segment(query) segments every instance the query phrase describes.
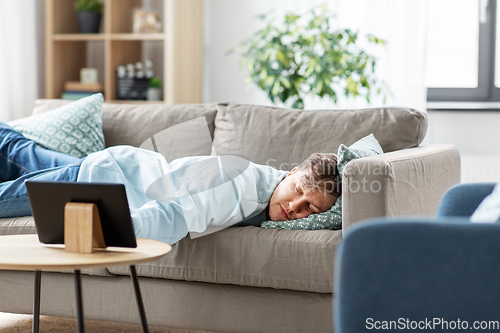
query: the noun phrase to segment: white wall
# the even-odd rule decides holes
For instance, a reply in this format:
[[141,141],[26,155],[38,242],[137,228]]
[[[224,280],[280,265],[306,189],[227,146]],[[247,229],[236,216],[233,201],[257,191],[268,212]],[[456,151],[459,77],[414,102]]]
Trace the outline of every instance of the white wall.
[[474,111],[470,112],[464,111],[428,111],[429,126],[426,138],[426,142],[431,143],[450,143],[455,145],[460,150],[461,154],[470,155],[491,155],[500,156],[500,112],[496,111],[489,111],[485,112],[479,111]]
[[498,129],[500,122],[500,112],[496,111],[428,111],[429,126],[424,143],[447,143],[455,145],[461,153],[461,166],[462,167],[461,178],[462,182],[500,182],[500,132]]

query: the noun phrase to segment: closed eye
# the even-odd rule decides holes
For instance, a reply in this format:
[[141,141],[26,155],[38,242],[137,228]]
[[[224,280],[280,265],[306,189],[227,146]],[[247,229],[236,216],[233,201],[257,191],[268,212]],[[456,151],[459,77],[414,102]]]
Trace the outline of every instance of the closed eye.
[[[312,214],[316,213],[315,212],[312,208],[310,204],[308,204],[307,208],[310,213]],[[299,189],[297,185],[295,187],[296,192],[300,194],[302,194],[301,190]]]

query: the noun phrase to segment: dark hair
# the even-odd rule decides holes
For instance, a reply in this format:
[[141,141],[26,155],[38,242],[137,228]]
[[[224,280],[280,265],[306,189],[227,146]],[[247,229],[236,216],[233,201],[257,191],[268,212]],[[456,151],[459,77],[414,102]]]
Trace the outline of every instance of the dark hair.
[[314,153],[298,166],[299,171],[304,170],[304,176],[302,185],[306,187],[319,188],[336,197],[341,196],[341,179],[337,167],[337,155],[333,153]]

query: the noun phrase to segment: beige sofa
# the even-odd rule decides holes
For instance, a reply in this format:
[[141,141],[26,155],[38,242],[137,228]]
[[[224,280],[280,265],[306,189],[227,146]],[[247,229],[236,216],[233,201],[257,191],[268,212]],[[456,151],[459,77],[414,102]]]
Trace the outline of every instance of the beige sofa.
[[[103,107],[103,128],[107,145],[128,144],[138,146],[150,136],[166,128],[205,115],[213,145],[200,137],[202,131],[178,131],[172,138],[168,160],[181,156],[208,154],[238,154],[256,162],[288,170],[314,152],[336,152],[341,142],[347,145],[372,132],[384,148],[385,154],[353,161],[346,168],[343,181],[343,230],[302,231],[266,229],[252,226],[227,228],[219,232],[195,239],[185,238],[173,247],[172,252],[159,260],[137,266],[149,324],[180,328],[227,332],[333,332],[332,313],[335,250],[342,239],[342,233],[353,224],[367,218],[382,216],[433,215],[444,191],[460,180],[460,158],[457,149],[450,145],[418,146],[425,135],[427,124],[426,114],[411,109],[393,108],[344,111],[299,111],[252,105],[227,104],[177,105],[129,105],[105,103]],[[127,266],[107,269],[84,271],[83,282],[84,311],[86,318],[140,323]],[[76,314],[72,275],[60,272],[42,273],[41,313],[73,318]],[[32,313],[34,273],[33,272],[0,271],[0,312]],[[35,233],[31,216],[0,220],[0,234]],[[57,100],[37,100],[33,113],[47,111],[66,102]]]

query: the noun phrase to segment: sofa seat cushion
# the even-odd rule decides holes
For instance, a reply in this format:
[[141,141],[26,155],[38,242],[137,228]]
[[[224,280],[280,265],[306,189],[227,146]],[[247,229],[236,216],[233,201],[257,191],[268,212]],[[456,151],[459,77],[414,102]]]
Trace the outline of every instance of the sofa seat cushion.
[[[33,217],[31,216],[23,216],[25,217],[7,218],[0,218],[0,236],[3,235],[32,234],[36,234],[36,229]],[[85,274],[91,275],[102,276],[114,276],[105,268],[99,268],[95,269],[82,269],[81,272]],[[55,272],[73,273],[73,270],[63,269],[65,270],[49,270]]]
[[[336,248],[341,241],[341,230],[316,230],[318,231],[265,229],[252,226],[245,227],[231,227],[203,237],[192,239],[186,238],[173,245],[170,253],[158,260],[137,266],[138,275],[150,277],[202,282],[294,290],[323,293],[332,293],[334,260]],[[129,274],[129,267],[109,267],[109,271],[114,274]]]
[[34,222],[33,216],[23,216],[25,217],[5,218],[0,218],[0,235],[7,235],[28,234],[36,234],[36,228]]
[[255,105],[232,104],[217,104],[217,115],[215,119],[214,148],[211,154],[235,154],[248,159],[256,163],[268,165],[284,170],[290,170],[299,164],[313,153],[322,152],[336,153],[338,148],[342,144],[348,146],[371,133],[376,137],[385,152],[389,152],[417,146],[422,142],[427,130],[427,115],[414,109],[404,108],[377,108],[353,110],[323,110],[305,111]]

